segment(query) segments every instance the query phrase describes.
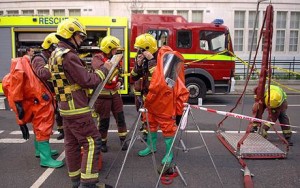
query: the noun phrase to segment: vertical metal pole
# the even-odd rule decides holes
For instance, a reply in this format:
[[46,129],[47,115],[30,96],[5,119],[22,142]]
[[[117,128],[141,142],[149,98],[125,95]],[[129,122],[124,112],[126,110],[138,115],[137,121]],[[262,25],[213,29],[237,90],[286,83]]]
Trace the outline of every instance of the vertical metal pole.
[[[248,63],[246,74],[245,85],[244,83],[245,87],[247,83],[247,79],[249,74],[249,70],[251,58],[252,53],[253,49],[253,45],[254,41],[255,31],[257,23],[258,15],[259,4],[264,1],[267,1],[265,0],[258,0],[257,4],[255,20],[253,28],[252,40],[251,41],[250,50],[249,54]],[[244,94],[242,94],[241,105],[241,114],[243,114],[244,108]],[[239,128],[238,132],[240,133],[241,129],[241,126],[242,120],[240,120]]]

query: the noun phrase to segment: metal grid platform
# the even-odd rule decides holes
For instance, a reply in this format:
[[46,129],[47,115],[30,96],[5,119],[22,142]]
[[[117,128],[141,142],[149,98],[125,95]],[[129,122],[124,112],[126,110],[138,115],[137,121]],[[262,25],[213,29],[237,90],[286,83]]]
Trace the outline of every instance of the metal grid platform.
[[234,150],[236,154],[242,158],[286,158],[286,153],[281,150],[262,136],[256,133],[249,133],[243,144],[240,148],[240,150],[238,153],[237,149],[237,145],[238,143],[245,134],[246,133],[231,133],[221,132],[219,133],[223,138]]

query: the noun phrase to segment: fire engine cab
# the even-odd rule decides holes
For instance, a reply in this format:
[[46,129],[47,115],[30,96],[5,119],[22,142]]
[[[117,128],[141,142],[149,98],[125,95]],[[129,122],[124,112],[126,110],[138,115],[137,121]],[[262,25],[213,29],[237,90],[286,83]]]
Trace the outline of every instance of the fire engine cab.
[[176,15],[155,15],[133,14],[131,18],[130,61],[130,67],[132,68],[134,64],[134,58],[136,55],[136,51],[134,47],[135,38],[139,35],[145,33],[149,33],[153,35],[158,42],[158,47],[164,45],[168,45],[174,50],[179,51],[184,57],[186,61],[185,70],[186,85],[190,92],[189,103],[196,103],[199,98],[205,98],[207,92],[211,90],[211,93],[226,93],[230,92],[231,86],[231,81],[233,78],[235,70],[235,58],[229,54],[233,54],[233,50],[229,31],[227,27],[223,25],[223,20],[219,19],[214,20],[212,23],[188,23],[182,16]]

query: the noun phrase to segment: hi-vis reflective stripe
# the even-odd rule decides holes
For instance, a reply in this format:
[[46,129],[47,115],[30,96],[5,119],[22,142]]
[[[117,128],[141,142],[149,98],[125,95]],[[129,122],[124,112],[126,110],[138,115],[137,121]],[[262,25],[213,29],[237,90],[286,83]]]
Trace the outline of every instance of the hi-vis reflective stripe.
[[83,107],[85,108],[81,108],[72,110],[65,110],[59,109],[59,110],[62,116],[63,115],[73,115],[86,113],[91,111],[92,110],[88,107]]
[[88,142],[89,144],[87,160],[86,165],[86,173],[81,173],[81,178],[84,179],[93,179],[98,178],[98,173],[94,173],[93,175],[92,170],[93,160],[95,148],[95,143],[93,138],[91,137],[87,137]]
[[[230,56],[226,55],[210,54],[182,54],[185,60],[195,60],[199,61],[206,60],[211,60],[228,61],[234,61],[235,59],[235,57]],[[136,56],[136,52],[130,52],[130,58],[135,58]]]
[[69,101],[68,102],[68,103],[70,110],[75,110],[75,106],[73,98]]
[[235,59],[234,57],[225,55],[221,55],[207,54],[182,54],[185,60],[200,60],[198,61],[207,60],[211,60],[228,61],[234,61]]
[[127,132],[122,132],[124,133],[118,133],[118,136],[123,137],[121,136],[126,136],[127,134]]
[[95,73],[99,75],[97,76],[99,76],[101,80],[104,80],[106,76],[104,74],[101,70],[95,70]]
[[114,90],[108,91],[110,90],[102,90],[100,94],[101,95],[113,95],[117,93],[118,91],[119,90],[112,91]]
[[80,175],[81,171],[81,169],[78,170],[74,172],[69,172],[68,171],[69,177],[75,177]]

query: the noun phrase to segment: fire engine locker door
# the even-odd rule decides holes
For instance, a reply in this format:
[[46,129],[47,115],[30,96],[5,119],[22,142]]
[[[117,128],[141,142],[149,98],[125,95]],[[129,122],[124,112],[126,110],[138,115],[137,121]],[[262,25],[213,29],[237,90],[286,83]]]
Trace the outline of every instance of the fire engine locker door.
[[10,63],[12,56],[12,38],[11,29],[9,28],[0,28],[0,50],[1,48],[0,53],[0,80],[2,80],[5,75],[9,72],[10,67]]
[[122,47],[125,48],[125,44],[123,43],[125,43],[124,39],[125,41],[124,36],[124,29],[122,28],[111,28],[110,32],[112,36],[114,36],[118,38],[120,40],[121,44]]
[[31,42],[38,43],[42,44],[42,43],[44,39],[49,33],[19,33],[18,36],[19,42]]

